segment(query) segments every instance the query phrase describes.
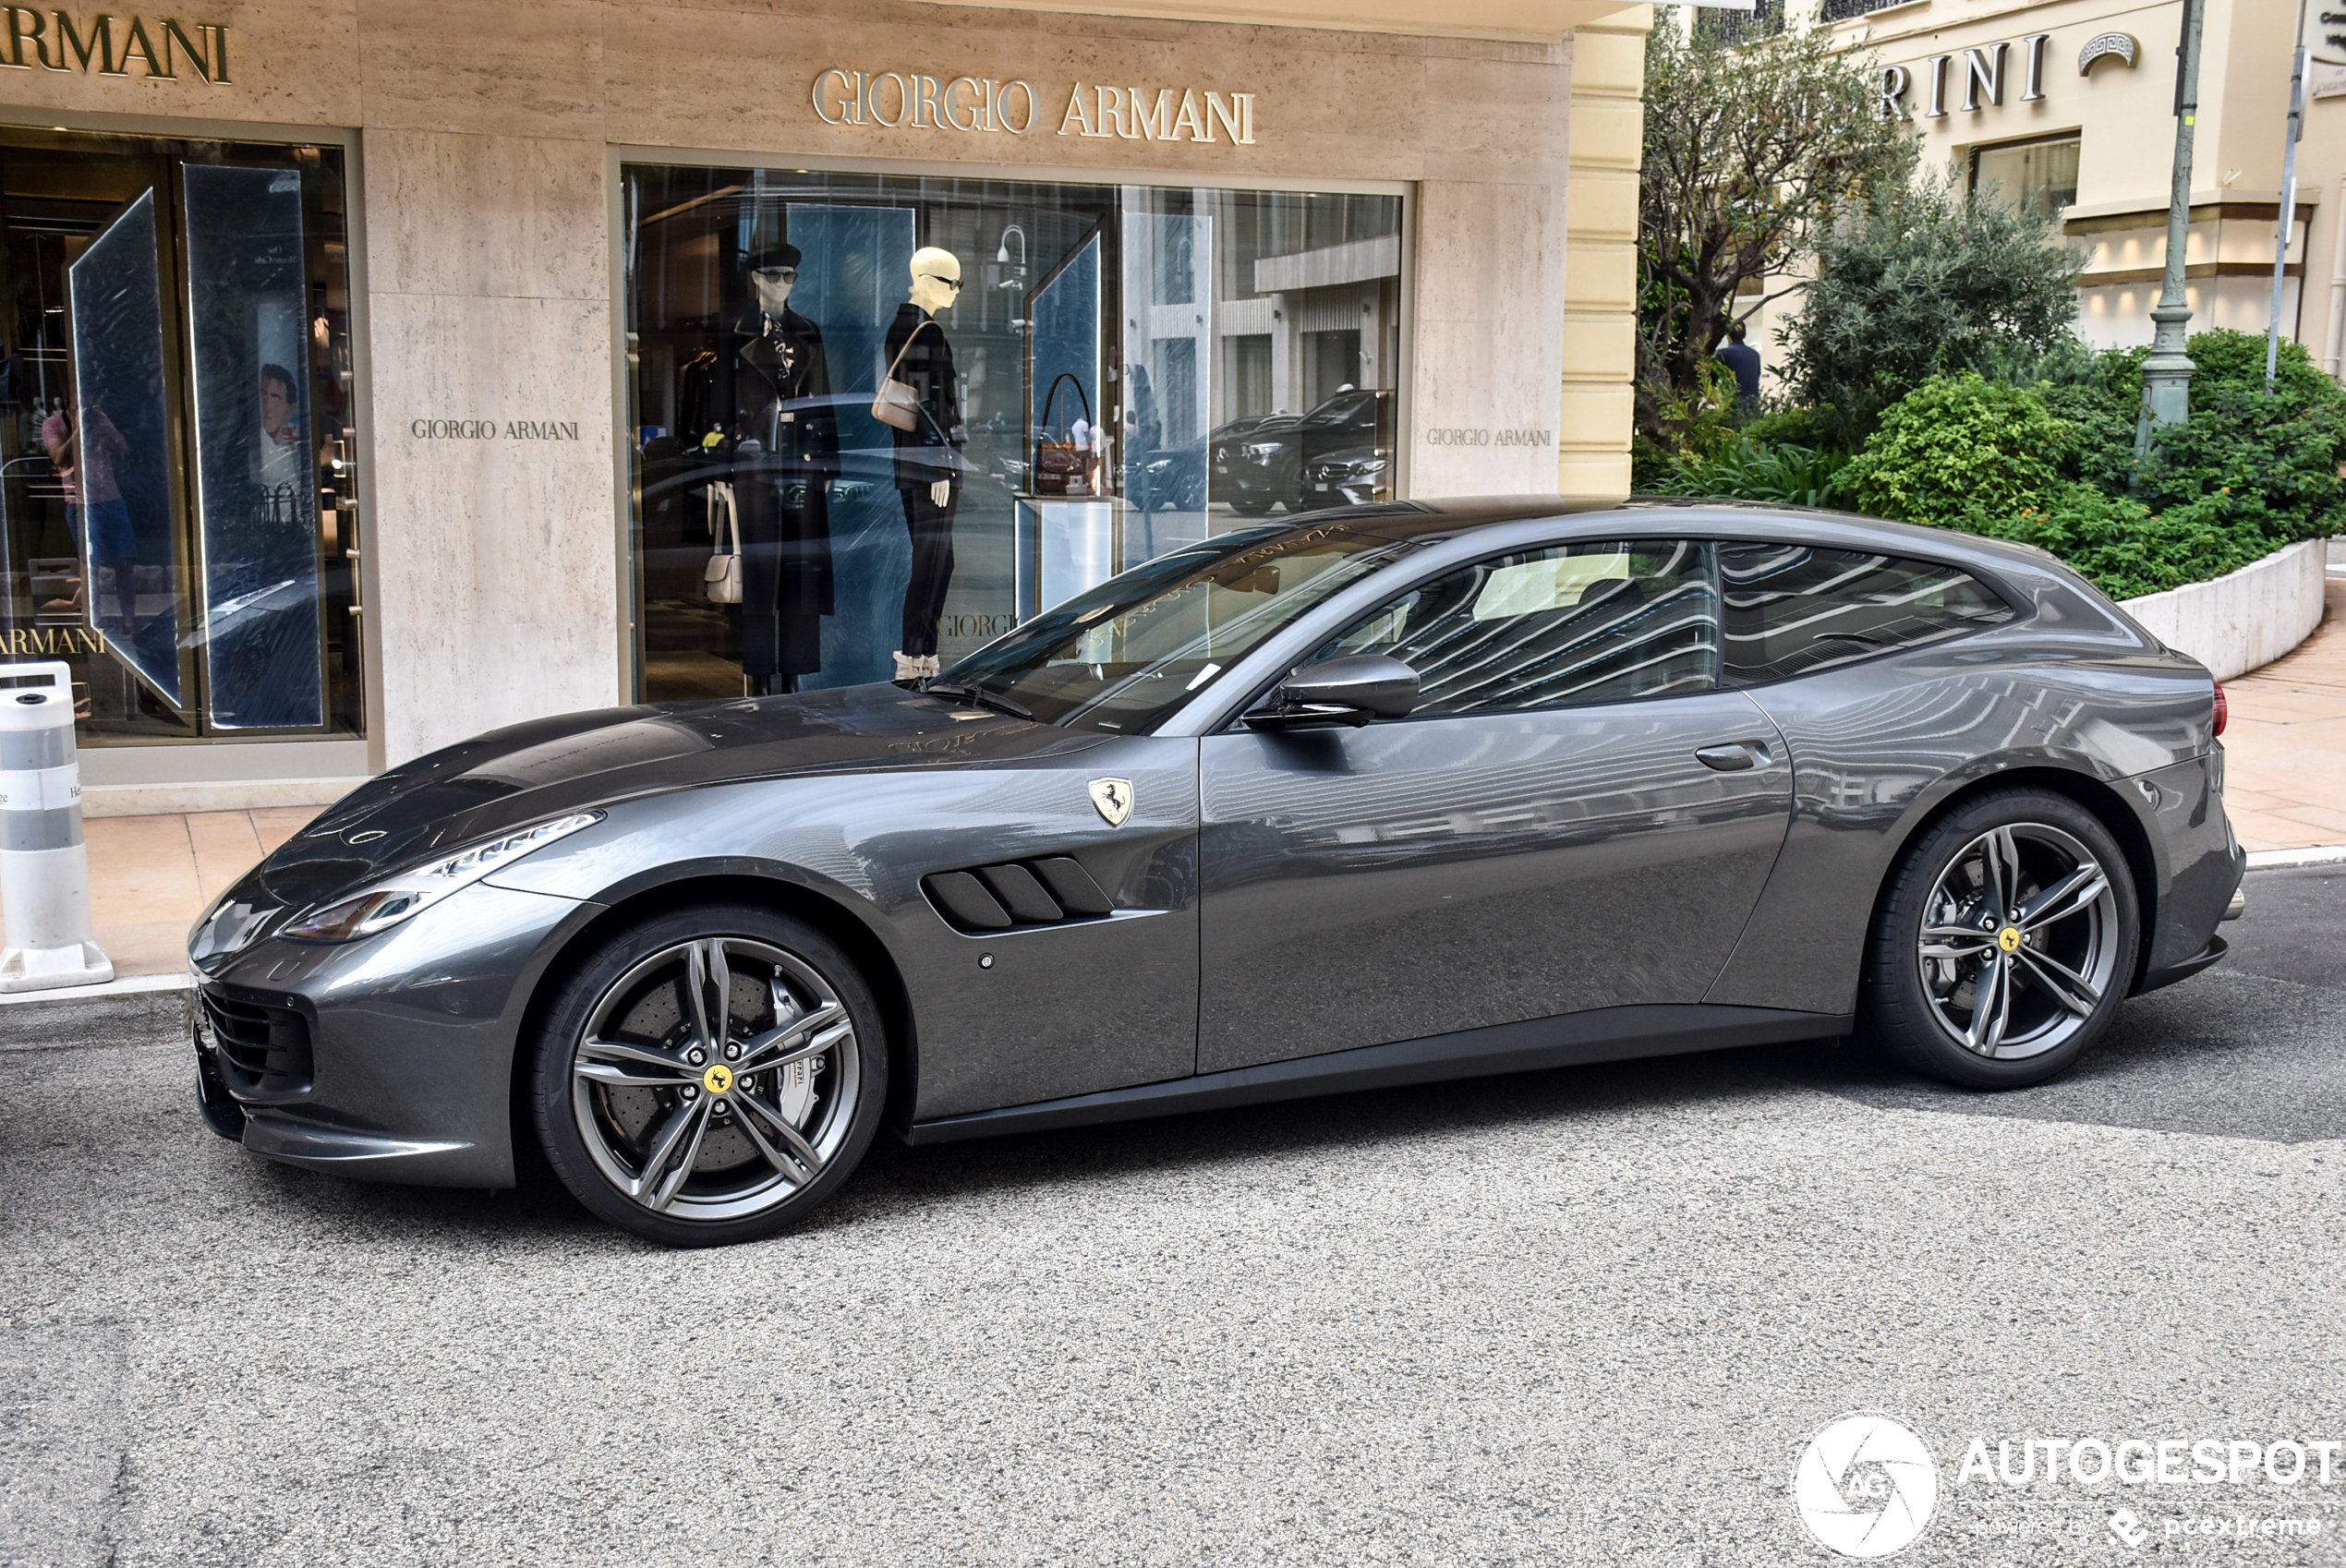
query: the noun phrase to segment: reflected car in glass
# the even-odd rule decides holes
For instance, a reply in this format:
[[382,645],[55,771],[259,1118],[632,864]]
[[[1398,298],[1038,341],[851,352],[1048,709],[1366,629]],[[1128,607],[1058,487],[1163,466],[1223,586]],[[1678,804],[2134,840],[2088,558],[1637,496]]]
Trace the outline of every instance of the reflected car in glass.
[[1983,1090],[2030,1084],[2067,1068],[2136,995],[2214,964],[2244,865],[2223,811],[2219,689],[2050,555],[1958,534],[1826,513],[1680,501],[1579,506],[1549,499],[1342,508],[1185,545],[1042,613],[926,682],[564,715],[511,727],[399,766],[350,794],[228,891],[191,934],[201,1108],[213,1128],[258,1155],[349,1176],[494,1188],[538,1157],[595,1213],[671,1244],[739,1241],[789,1224],[836,1192],[883,1126],[915,1144],[1533,1068],[1859,1033],[1909,1067]]

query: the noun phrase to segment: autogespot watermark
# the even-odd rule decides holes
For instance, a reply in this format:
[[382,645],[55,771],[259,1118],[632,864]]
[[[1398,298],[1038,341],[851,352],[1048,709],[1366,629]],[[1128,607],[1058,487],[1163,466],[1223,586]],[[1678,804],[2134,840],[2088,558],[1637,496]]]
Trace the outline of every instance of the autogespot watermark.
[[[1974,1517],[1965,1527],[1974,1536],[2062,1538],[2123,1550],[2140,1550],[2155,1540],[2175,1547],[2303,1542],[2329,1533],[2322,1514],[2310,1511],[2323,1487],[2346,1486],[2346,1440],[2283,1439],[2266,1443],[2229,1438],[2129,1437],[1967,1439],[1947,1486],[1968,1502],[2025,1496],[2031,1502],[2092,1501],[2091,1513]],[[1797,1514],[1817,1543],[1844,1557],[1875,1560],[1898,1555],[1924,1536],[1942,1504],[1941,1467],[1920,1434],[1890,1415],[1876,1412],[1844,1415],[1819,1429],[1802,1448],[1790,1486]],[[2218,1512],[2169,1489],[2205,1486],[2247,1489],[2289,1511],[2242,1510],[2236,1494]]]

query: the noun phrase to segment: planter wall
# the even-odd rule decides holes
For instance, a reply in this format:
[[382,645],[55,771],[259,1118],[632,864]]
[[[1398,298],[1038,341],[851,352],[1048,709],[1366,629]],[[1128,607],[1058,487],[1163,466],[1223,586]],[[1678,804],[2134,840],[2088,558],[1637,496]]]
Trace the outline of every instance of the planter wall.
[[2168,645],[2205,663],[2219,681],[2228,680],[2286,655],[2311,634],[2323,617],[2327,541],[2317,538],[2295,543],[2253,564],[2216,579],[2122,601],[2121,607],[2139,624]]

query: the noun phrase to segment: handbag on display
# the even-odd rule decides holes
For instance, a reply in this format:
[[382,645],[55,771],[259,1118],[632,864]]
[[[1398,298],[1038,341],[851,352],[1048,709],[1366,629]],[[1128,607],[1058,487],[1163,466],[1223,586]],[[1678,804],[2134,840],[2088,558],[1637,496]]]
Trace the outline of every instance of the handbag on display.
[[920,332],[936,323],[925,320],[913,329],[891,362],[871,407],[873,417],[900,430],[912,431],[919,427],[920,397],[912,386],[896,379],[896,373],[906,353]]
[[[737,604],[743,601],[743,570],[737,505],[732,483],[718,481],[707,486],[708,513],[714,550],[704,570],[704,594],[714,604]],[[717,520],[720,501],[723,513],[722,526]]]
[[1053,440],[1052,413],[1060,382],[1071,382],[1082,407],[1082,426],[1091,427],[1091,409],[1080,378],[1064,371],[1054,380],[1048,392],[1036,437],[1031,478],[1033,493],[1038,496],[1079,496],[1091,494],[1092,452],[1088,444],[1072,439],[1073,430],[1064,431],[1070,439]]

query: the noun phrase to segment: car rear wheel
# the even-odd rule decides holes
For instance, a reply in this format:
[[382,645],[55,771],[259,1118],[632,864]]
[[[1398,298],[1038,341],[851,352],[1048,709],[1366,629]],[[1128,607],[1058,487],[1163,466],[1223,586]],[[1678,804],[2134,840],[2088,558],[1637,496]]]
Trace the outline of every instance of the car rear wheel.
[[834,942],[803,923],[752,906],[688,909],[649,919],[614,935],[563,984],[543,1019],[529,1084],[538,1140],[556,1176],[594,1213],[641,1236],[672,1245],[713,1245],[751,1239],[775,1232],[819,1207],[847,1178],[870,1145],[887,1092],[887,1045],[877,1005],[857,969]]
[[1968,1088],[1997,1089],[2033,1085],[2064,1071],[2110,1024],[2133,979],[2140,923],[2135,889],[2124,856],[2103,824],[2061,795],[2016,790],[1981,796],[1931,826],[1902,857],[1881,900],[1871,936],[1860,1011],[1874,1041],[1908,1067]]

